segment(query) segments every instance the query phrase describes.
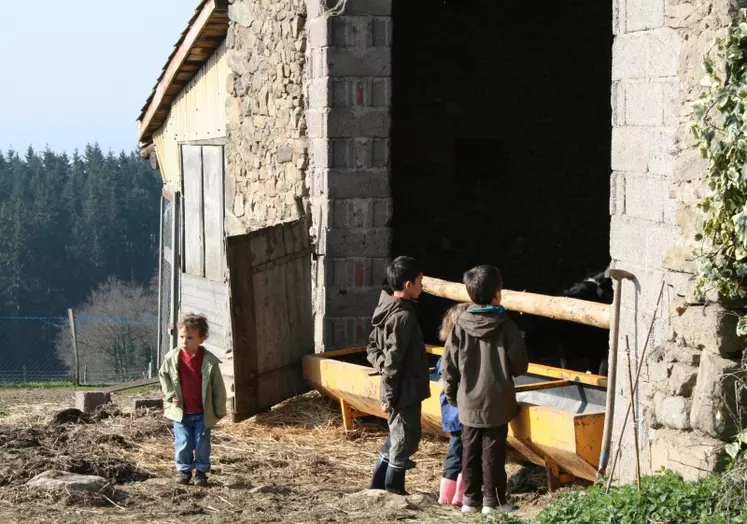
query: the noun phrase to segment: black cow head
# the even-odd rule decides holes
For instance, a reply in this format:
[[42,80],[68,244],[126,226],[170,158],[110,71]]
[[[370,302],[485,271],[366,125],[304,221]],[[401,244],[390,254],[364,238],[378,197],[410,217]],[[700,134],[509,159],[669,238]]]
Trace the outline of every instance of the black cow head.
[[606,303],[612,303],[614,294],[612,282],[610,278],[605,276],[605,272],[598,272],[587,276],[583,281],[574,284],[563,292],[563,295],[571,298]]

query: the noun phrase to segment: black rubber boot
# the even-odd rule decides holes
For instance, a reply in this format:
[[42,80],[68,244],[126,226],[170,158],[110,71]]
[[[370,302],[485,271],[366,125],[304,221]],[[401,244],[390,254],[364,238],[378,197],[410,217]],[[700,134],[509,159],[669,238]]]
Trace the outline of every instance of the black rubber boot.
[[388,466],[388,462],[383,460],[384,459],[379,458],[375,466],[372,479],[369,485],[368,484],[368,489],[385,489],[385,484],[387,476]]
[[400,495],[410,495],[405,490],[405,478],[406,470],[402,468],[389,467],[386,473],[385,488],[388,492]]

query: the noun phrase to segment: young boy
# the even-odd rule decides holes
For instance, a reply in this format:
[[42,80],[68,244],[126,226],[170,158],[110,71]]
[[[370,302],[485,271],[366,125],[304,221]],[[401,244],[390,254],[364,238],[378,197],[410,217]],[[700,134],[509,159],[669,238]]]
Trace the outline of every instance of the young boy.
[[445,395],[450,405],[457,407],[463,427],[462,436],[463,449],[462,472],[465,488],[462,512],[475,512],[482,500],[482,513],[507,512],[516,509],[508,505],[506,496],[507,480],[505,465],[508,424],[518,412],[513,377],[524,374],[528,367],[528,357],[519,329],[507,316],[501,303],[502,278],[499,270],[493,266],[481,265],[464,274],[464,283],[474,305],[462,314],[445,345],[442,368]]
[[405,494],[405,471],[414,465],[409,457],[417,451],[421,434],[421,402],[430,397],[429,366],[423,337],[416,315],[415,306],[422,289],[422,271],[417,261],[410,257],[397,257],[386,269],[388,289],[382,291],[379,302],[372,319],[373,328],[367,349],[368,360],[381,376],[381,394],[382,410],[388,414],[389,436],[381,449],[369,489],[385,489],[391,493]]
[[188,314],[178,324],[179,346],[166,355],[160,369],[159,375],[161,386],[165,399],[164,415],[174,421],[176,476],[176,481],[181,484],[189,484],[193,469],[196,469],[194,485],[202,487],[207,486],[207,473],[210,469],[210,441],[211,429],[219,420],[225,416],[226,392],[219,366],[220,360],[201,345],[208,337],[208,324],[205,316]]

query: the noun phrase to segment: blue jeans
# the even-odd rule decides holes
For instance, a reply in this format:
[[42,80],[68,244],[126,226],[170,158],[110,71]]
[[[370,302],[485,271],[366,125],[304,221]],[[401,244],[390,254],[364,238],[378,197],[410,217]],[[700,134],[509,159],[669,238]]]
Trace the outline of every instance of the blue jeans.
[[451,432],[450,437],[448,451],[444,464],[443,477],[452,480],[457,480],[458,476],[462,471],[462,458],[463,448],[460,431]]
[[175,444],[174,442],[176,469],[180,472],[190,472],[194,469],[206,473],[210,471],[210,455],[211,451],[210,438],[211,430],[205,427],[203,414],[184,414],[182,422],[174,422]]

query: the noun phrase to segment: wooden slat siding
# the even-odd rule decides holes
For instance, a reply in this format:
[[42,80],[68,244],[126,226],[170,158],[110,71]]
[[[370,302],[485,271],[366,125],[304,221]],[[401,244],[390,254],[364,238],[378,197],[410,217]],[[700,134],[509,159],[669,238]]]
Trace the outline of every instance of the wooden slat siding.
[[182,314],[193,313],[206,314],[211,334],[209,340],[212,345],[222,348],[222,352],[225,353],[226,344],[225,343],[229,320],[227,316],[227,299],[228,289],[226,284],[222,282],[213,282],[186,274],[183,274],[181,285],[181,305],[180,309]]
[[203,152],[203,181],[205,240],[205,277],[210,280],[224,282],[224,240],[223,223],[224,219],[223,198],[223,146],[202,146]]
[[234,357],[236,378],[235,419],[240,420],[285,399],[306,391],[307,387],[302,378],[301,358],[304,354],[313,353],[313,322],[311,304],[311,271],[308,250],[308,229],[304,220],[266,228],[246,235],[228,238],[228,259]]
[[226,79],[228,72],[225,42],[222,42],[207,61],[194,62],[200,67],[194,67],[193,78],[175,94],[174,99],[169,111],[162,124],[152,135],[159,161],[159,167],[164,181],[170,185],[180,186],[179,153],[179,143],[187,143],[202,140],[226,137],[226,102],[227,96]]
[[204,236],[202,171],[202,146],[182,145],[182,156],[184,195],[185,269],[188,274],[195,276],[204,276],[204,250],[203,246]]

